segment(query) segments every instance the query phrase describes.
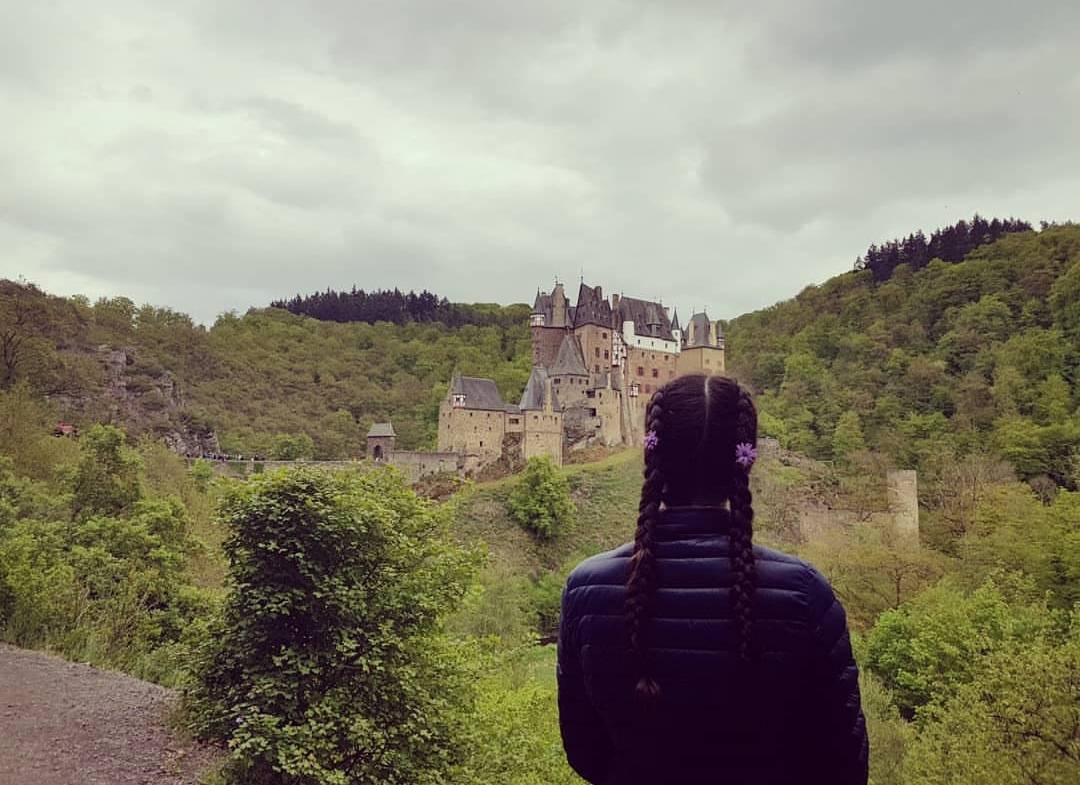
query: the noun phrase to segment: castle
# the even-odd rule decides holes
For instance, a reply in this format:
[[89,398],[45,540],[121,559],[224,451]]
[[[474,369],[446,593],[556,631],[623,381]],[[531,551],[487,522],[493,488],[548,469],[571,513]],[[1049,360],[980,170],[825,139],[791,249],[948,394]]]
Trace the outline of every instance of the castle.
[[617,295],[606,300],[600,288],[580,283],[576,304],[571,305],[560,282],[550,293],[537,292],[530,318],[533,368],[519,404],[513,405],[503,401],[493,380],[454,375],[439,412],[438,452],[469,457],[471,465],[482,467],[501,460],[513,466],[531,457],[545,455],[561,465],[565,452],[595,443],[610,446],[636,444],[643,438],[645,407],[652,393],[669,380],[688,373],[718,374],[725,370],[724,337],[720,322],[711,321],[704,312],[694,314],[683,331],[677,317],[660,303]]

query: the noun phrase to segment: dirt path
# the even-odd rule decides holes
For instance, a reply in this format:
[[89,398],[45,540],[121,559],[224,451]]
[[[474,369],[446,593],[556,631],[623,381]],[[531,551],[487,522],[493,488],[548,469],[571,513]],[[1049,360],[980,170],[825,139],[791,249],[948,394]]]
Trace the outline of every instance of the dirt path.
[[0,645],[0,785],[193,785],[214,756],[211,751],[178,739],[167,727],[165,720],[174,695],[167,689],[125,675],[66,661],[46,654]]

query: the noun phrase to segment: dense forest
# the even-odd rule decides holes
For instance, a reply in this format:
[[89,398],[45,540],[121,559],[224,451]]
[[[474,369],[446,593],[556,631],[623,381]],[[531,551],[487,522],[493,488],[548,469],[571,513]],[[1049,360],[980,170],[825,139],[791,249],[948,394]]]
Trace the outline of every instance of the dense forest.
[[994,242],[1007,233],[1029,231],[1033,228],[1028,222],[1011,218],[1003,220],[995,218],[989,221],[976,214],[970,222],[963,220],[944,228],[934,231],[928,240],[921,230],[910,234],[904,239],[890,241],[880,245],[872,244],[863,256],[856,258],[855,270],[869,269],[877,282],[889,279],[898,265],[907,265],[912,269],[920,269],[936,258],[946,262],[959,262],[980,245]]
[[[371,422],[392,419],[402,448],[434,447],[437,407],[454,370],[494,379],[506,400],[516,400],[528,377],[531,362],[527,306],[453,305],[452,312],[471,316],[457,328],[435,321],[335,323],[292,314],[279,308],[253,309],[244,315],[225,313],[209,328],[194,323],[186,314],[116,298],[96,300],[53,297],[30,285],[0,280],[0,387],[22,381],[54,403],[58,415],[82,426],[106,421],[125,427],[131,435],[215,432],[224,453],[274,455],[302,444],[300,457],[343,459],[362,453],[366,431]],[[125,350],[114,377],[106,366],[110,350]]]
[[978,246],[957,264],[934,259],[920,270],[901,263],[883,283],[869,270],[851,272],[806,289],[793,299],[735,319],[728,325],[729,369],[758,389],[764,429],[792,449],[823,459],[840,459],[851,450],[865,446],[880,451],[896,465],[930,472],[963,456],[980,455],[1004,457],[1021,477],[1049,494],[1057,487],[1076,488],[1080,466],[1080,412],[1080,226],[1052,226],[1037,232],[1010,233],[991,244]]
[[401,325],[413,322],[438,322],[449,327],[457,327],[465,325],[512,327],[517,314],[495,305],[474,305],[453,303],[428,291],[402,293],[399,289],[367,292],[353,288],[350,292],[340,292],[329,289],[304,296],[297,295],[290,299],[274,301],[270,306],[325,321],[378,323],[385,322]]

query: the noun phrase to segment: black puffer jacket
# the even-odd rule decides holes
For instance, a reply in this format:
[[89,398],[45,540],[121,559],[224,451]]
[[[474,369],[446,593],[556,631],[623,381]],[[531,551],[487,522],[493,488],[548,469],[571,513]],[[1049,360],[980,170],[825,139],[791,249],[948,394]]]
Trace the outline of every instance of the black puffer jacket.
[[640,667],[630,653],[624,611],[625,587],[632,548],[629,544],[586,560],[571,574],[564,594],[558,650],[559,713],[564,745],[570,765],[589,782],[606,785],[706,783],[863,785],[867,782],[868,744],[844,611],[825,579],[809,565],[793,557],[757,545],[752,637],[754,663],[741,667],[735,652],[737,631],[731,617],[729,594],[732,578],[726,529],[730,517],[724,509],[687,507],[664,510],[655,535],[658,583],[649,630],[651,671],[663,691],[658,704],[644,711],[633,698]]

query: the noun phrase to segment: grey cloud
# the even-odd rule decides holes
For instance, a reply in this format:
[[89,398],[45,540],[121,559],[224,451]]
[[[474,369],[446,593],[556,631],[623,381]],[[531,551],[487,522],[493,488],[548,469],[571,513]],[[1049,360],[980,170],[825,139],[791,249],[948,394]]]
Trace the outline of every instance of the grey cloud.
[[1066,219],[1080,189],[1080,56],[1071,45],[1080,15],[1073,3],[955,3],[707,2],[703,0],[494,3],[487,0],[294,3],[281,0],[160,4],[115,0],[90,12],[81,3],[33,4],[0,9],[0,112],[8,133],[0,148],[0,237],[10,252],[0,260],[0,275],[27,275],[61,291],[130,294],[191,311],[201,320],[299,291],[356,285],[428,288],[458,300],[519,301],[557,275],[573,284],[581,273],[607,290],[661,297],[680,308],[707,307],[720,318],[768,304],[845,269],[868,243],[974,213]]

